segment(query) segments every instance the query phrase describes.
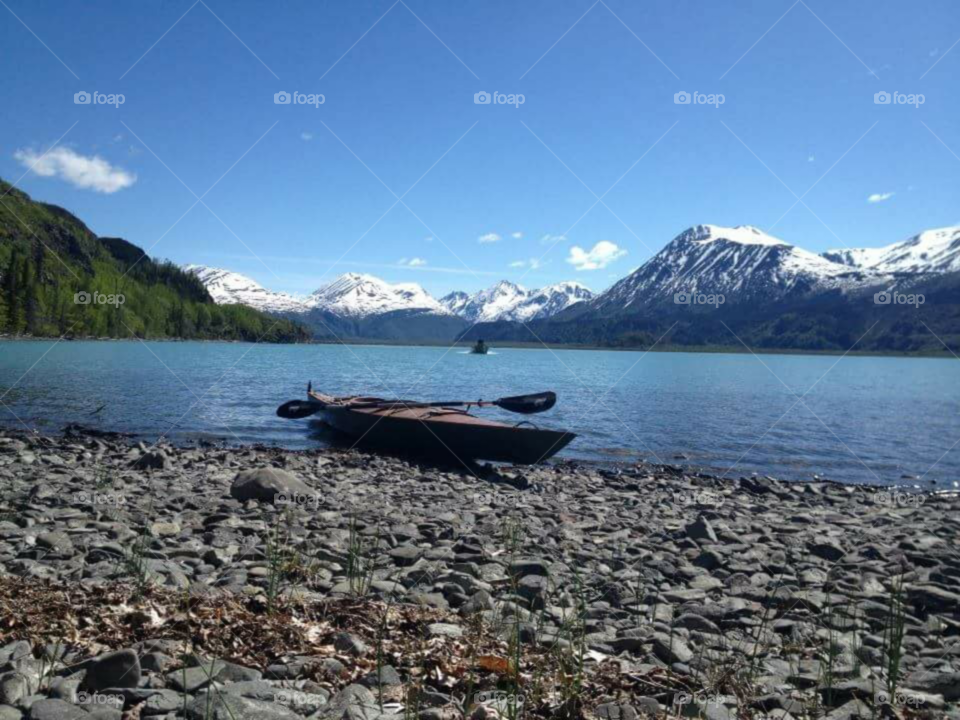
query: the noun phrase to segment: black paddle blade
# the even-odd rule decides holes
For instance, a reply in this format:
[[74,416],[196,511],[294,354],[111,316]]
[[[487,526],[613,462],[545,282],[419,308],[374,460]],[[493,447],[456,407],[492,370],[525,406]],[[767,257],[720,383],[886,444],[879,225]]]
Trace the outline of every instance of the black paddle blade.
[[551,391],[547,392],[503,398],[495,401],[496,405],[506,410],[517,413],[526,414],[533,414],[543,412],[550,409],[555,405],[557,398],[556,394]]
[[322,405],[314,402],[301,400],[292,400],[285,403],[278,408],[276,412],[277,416],[287,419],[301,419],[312,415],[318,412],[322,409]]

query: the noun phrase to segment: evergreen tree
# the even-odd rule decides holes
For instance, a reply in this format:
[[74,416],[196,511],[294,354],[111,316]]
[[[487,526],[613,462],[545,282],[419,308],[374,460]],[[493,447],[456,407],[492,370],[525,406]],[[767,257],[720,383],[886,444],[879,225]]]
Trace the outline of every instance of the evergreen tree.
[[25,329],[32,336],[40,333],[41,308],[40,291],[40,284],[38,280],[34,263],[30,258],[23,258],[23,273],[21,283],[21,287],[25,296],[24,305]]
[[19,251],[15,248],[10,256],[4,276],[4,292],[7,308],[7,320],[6,329],[13,334],[19,334],[23,327],[23,305],[20,293],[20,283],[22,271]]

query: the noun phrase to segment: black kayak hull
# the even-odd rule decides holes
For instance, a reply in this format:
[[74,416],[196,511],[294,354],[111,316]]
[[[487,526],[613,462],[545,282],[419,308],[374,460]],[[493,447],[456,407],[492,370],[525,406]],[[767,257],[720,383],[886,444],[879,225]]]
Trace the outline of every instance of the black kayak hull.
[[480,460],[518,464],[534,464],[550,458],[565,447],[577,436],[573,433],[497,423],[485,424],[471,424],[375,414],[329,405],[322,414],[328,424],[351,439],[356,446],[397,454],[410,454],[434,457],[440,456],[465,462]]

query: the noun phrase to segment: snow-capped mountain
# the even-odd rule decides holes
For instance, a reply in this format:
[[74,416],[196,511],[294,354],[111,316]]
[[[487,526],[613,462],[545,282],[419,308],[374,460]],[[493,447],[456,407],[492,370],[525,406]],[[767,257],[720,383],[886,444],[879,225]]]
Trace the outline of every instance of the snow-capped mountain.
[[528,321],[548,318],[576,303],[591,299],[595,296],[585,285],[571,281],[558,283],[536,290],[529,290],[508,281],[501,281],[491,287],[471,295],[459,291],[451,293],[441,299],[441,303],[449,310],[472,323],[502,321]]
[[589,288],[577,282],[569,281],[547,286],[538,290],[531,291],[525,299],[503,315],[500,319],[519,321],[523,322],[548,318],[575,304],[592,299],[595,295]]
[[500,319],[521,303],[528,299],[530,295],[530,291],[509,281],[500,281],[491,287],[476,293],[464,299],[462,293],[455,292],[444,297],[441,301],[447,308],[469,322],[490,322]]
[[399,311],[417,311],[439,315],[450,316],[454,314],[417,284],[413,283],[390,284],[374,276],[355,273],[346,273],[313,292],[305,301],[306,308],[323,310],[341,317],[355,319]]
[[267,290],[252,279],[241,274],[218,268],[192,264],[182,267],[185,271],[195,275],[203,284],[216,304],[241,304],[265,311],[278,313],[301,312],[306,309],[301,299],[289,294]]
[[[474,323],[496,323],[475,330],[488,339],[530,339],[522,323],[538,322],[537,337],[549,338],[553,327],[555,341],[597,342],[622,336],[645,337],[661,321],[665,332],[670,319],[683,316],[691,338],[714,344],[726,342],[729,334],[713,336],[690,319],[705,320],[674,300],[676,294],[724,295],[723,312],[744,322],[758,322],[758,337],[769,339],[767,322],[780,311],[789,313],[771,342],[811,343],[807,325],[790,326],[799,322],[821,323],[819,341],[843,345],[829,319],[832,313],[853,313],[866,319],[875,309],[872,293],[893,288],[928,294],[942,305],[951,303],[960,286],[960,227],[930,230],[888,247],[811,253],[750,226],[696,225],[679,234],[652,258],[598,296],[577,282],[563,282],[532,291],[506,280],[475,293],[453,292],[438,300],[414,283],[392,284],[371,275],[348,272],[303,298],[267,290],[248,277],[220,269],[194,265],[184,268],[199,277],[217,303],[242,303],[269,312],[296,317],[322,337],[388,339],[402,341],[446,341],[471,334]],[[914,348],[913,340],[899,337],[889,340],[890,347]],[[911,325],[897,326],[889,331],[895,335]]]
[[773,299],[816,290],[857,287],[868,281],[862,272],[794,246],[748,225],[730,228],[713,225],[698,225],[683,232],[641,267],[614,285],[590,303],[593,308],[604,311],[635,310],[644,305],[673,300],[673,293],[723,294],[727,303],[761,299]]
[[467,305],[469,304],[471,297],[468,293],[461,291],[453,291],[440,299],[440,303],[450,311],[459,316],[463,316]]
[[854,268],[885,273],[940,273],[960,271],[960,227],[948,227],[925,231],[902,242],[879,248],[832,250],[822,253],[823,258]]

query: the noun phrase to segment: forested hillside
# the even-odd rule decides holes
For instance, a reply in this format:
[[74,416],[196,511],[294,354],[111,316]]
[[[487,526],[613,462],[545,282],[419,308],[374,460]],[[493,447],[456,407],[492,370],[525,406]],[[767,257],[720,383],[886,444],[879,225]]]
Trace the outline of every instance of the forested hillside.
[[280,319],[241,305],[215,305],[200,280],[169,262],[159,262],[145,256],[141,248],[120,238],[98,238],[84,223],[64,209],[32,200],[29,196],[0,179],[0,332],[12,335],[85,337],[212,339],[275,342],[304,342],[311,336],[298,322]]

